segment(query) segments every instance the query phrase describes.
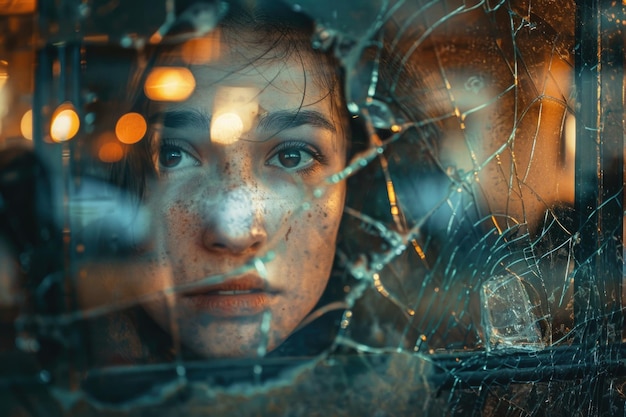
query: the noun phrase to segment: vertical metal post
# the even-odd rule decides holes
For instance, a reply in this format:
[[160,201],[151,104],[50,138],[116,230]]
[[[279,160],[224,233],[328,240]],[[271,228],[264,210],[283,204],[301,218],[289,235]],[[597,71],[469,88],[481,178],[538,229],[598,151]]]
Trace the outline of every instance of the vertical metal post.
[[[574,278],[574,315],[582,356],[594,366],[617,359],[622,338],[623,318],[621,305],[623,268],[622,256],[624,129],[624,37],[622,24],[624,9],[622,2],[599,0],[579,0],[577,4],[576,29],[575,79],[577,96],[576,133],[575,207],[579,220],[576,257],[578,265]],[[598,413],[604,403],[605,381],[600,371],[589,376],[589,404],[584,405],[589,412]]]
[[[77,305],[75,286],[72,274],[73,254],[73,246],[70,223],[70,193],[72,177],[73,153],[74,144],[70,141],[55,144],[50,138],[50,125],[54,110],[63,103],[69,100],[80,114],[80,44],[75,39],[51,41],[45,38],[40,40],[40,48],[37,53],[33,116],[35,151],[45,167],[52,189],[49,211],[53,213],[55,225],[59,232],[58,252],[53,253],[63,260],[55,264],[57,269],[47,272],[46,277],[39,277],[47,282],[41,285],[46,292],[51,288],[50,297],[46,297],[45,311],[38,312],[51,316],[76,311]],[[73,372],[84,363],[87,352],[81,352],[79,327],[64,328],[62,324],[58,324],[57,335],[63,334],[69,340],[64,340],[60,361],[65,365],[61,368],[68,370],[70,374],[64,374],[70,389],[79,389],[79,372]],[[48,23],[56,19],[57,10],[55,2],[50,0],[41,0],[38,5],[40,27],[39,32],[45,36]],[[53,338],[52,343],[60,342]]]
[[579,242],[576,255],[579,267],[575,277],[575,317],[577,326],[584,329],[580,342],[590,347],[621,340],[621,312],[623,185],[624,124],[624,41],[623,30],[617,13],[623,13],[622,5],[607,5],[599,0],[580,0],[577,7],[575,77],[577,94],[576,159],[576,188],[575,205],[579,220]]

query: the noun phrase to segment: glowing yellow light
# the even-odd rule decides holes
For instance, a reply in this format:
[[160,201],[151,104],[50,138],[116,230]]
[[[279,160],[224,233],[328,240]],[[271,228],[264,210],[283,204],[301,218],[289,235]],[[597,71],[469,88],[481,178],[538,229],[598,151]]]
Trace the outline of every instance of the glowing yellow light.
[[24,114],[21,119],[20,126],[20,130],[23,137],[29,140],[33,140],[32,131],[32,110],[27,110]]
[[575,116],[568,115],[565,120],[565,137],[566,163],[570,163],[573,165],[574,163],[576,147],[576,120]]
[[[216,117],[223,114],[235,114],[243,124],[243,129],[241,133],[246,133],[251,129],[260,111],[258,100],[259,95],[261,91],[257,88],[247,87],[238,87],[224,86],[218,88],[215,94],[212,114]],[[227,116],[234,119],[232,115]]]
[[149,43],[153,44],[157,44],[161,42],[162,38],[163,38],[161,34],[157,31],[149,38]]
[[181,101],[187,99],[193,92],[195,88],[195,78],[189,69],[182,67],[157,67],[152,70],[147,79],[144,88],[145,95],[152,100],[159,101]]
[[425,254],[422,249],[418,242],[414,239],[410,241],[411,242],[416,252],[420,258],[421,260],[425,260],[426,258]]
[[8,62],[4,60],[0,60],[0,89],[2,89],[6,83],[9,77],[8,70]]
[[147,130],[147,124],[143,116],[137,113],[131,113],[133,112],[122,115],[118,120],[116,124],[115,131],[116,136],[119,141],[126,144],[132,144],[137,142],[143,138]]
[[117,142],[110,141],[112,142],[106,142],[100,146],[98,153],[98,157],[102,162],[111,163],[121,160],[124,155],[123,147]]
[[59,142],[67,141],[74,137],[78,132],[80,125],[80,121],[78,115],[71,105],[72,104],[62,104],[55,112],[52,118],[50,133],[52,140]]
[[226,145],[236,142],[242,135],[244,127],[243,121],[239,115],[235,113],[223,113],[214,118],[211,122],[211,127],[210,134],[212,142],[218,143]]
[[219,58],[221,54],[221,44],[219,31],[215,31],[203,38],[196,38],[189,40],[183,44],[182,51],[182,58],[186,63],[198,65],[199,64],[205,64]]
[[31,13],[35,11],[36,5],[36,0],[25,0],[9,1],[5,0],[0,2],[0,15],[11,15]]
[[397,203],[395,191],[392,180],[388,180],[386,183],[388,195],[388,197],[391,209],[391,214],[396,217],[399,213],[399,209],[397,205]]

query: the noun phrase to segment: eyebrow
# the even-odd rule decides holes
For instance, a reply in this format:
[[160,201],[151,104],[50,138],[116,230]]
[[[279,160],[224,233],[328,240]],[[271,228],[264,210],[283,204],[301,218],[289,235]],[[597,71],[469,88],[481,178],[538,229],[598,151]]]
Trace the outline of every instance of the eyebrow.
[[309,125],[325,129],[336,133],[336,127],[321,113],[317,111],[304,109],[300,109],[296,111],[281,110],[268,113],[260,117],[257,129],[267,131],[280,131],[293,128],[304,125]]
[[[336,132],[335,126],[330,122],[326,116],[317,111],[304,109],[294,111],[288,110],[280,110],[265,114],[260,117],[257,128],[258,130],[267,131],[280,131],[306,125],[322,128],[332,132]],[[190,109],[188,110],[173,110],[161,112],[150,117],[151,123],[160,122],[167,128],[189,128],[207,131],[210,129],[210,125],[211,115],[196,109]]]
[[165,127],[176,129],[188,128],[209,131],[211,115],[196,109],[191,109],[189,110],[171,110],[157,113],[150,117],[150,122],[154,123],[159,122]]

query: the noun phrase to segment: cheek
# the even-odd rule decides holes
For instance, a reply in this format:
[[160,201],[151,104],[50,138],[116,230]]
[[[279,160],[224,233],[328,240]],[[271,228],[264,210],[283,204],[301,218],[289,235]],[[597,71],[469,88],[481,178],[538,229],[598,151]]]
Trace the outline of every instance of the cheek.
[[289,275],[293,277],[300,277],[296,281],[303,297],[312,296],[322,291],[326,284],[333,264],[336,246],[337,233],[343,212],[345,189],[344,184],[339,184],[329,189],[326,195],[315,201],[308,210],[300,210],[290,218],[282,238],[288,255],[283,261],[291,269]]
[[[171,239],[180,239],[185,238],[187,233],[195,227],[199,227],[194,218],[192,206],[192,202],[188,201],[176,200],[164,205],[161,217],[159,221],[161,225],[167,232],[168,237]],[[176,242],[168,242],[171,244]]]
[[202,200],[203,196],[198,194],[203,188],[198,180],[193,180],[185,183],[171,184],[164,183],[157,188],[155,195],[151,202],[152,213],[155,215],[153,227],[155,231],[159,231],[160,235],[156,240],[161,246],[175,246],[188,241],[193,238],[194,233],[199,231],[201,227],[201,222],[199,205]]

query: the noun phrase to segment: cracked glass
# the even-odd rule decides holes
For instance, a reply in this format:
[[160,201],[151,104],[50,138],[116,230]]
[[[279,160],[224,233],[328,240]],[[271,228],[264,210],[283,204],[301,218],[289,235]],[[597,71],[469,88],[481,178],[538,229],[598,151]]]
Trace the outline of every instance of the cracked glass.
[[521,0],[204,1],[0,0],[0,414],[10,416],[259,415],[492,416],[625,415],[623,211],[626,2]]

